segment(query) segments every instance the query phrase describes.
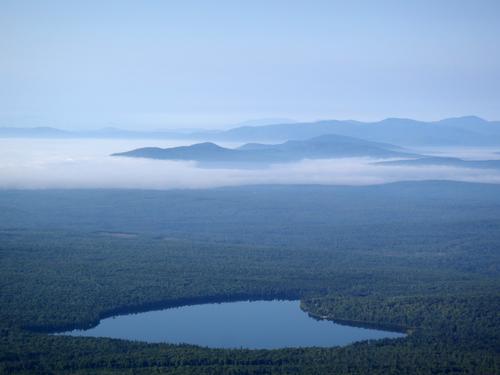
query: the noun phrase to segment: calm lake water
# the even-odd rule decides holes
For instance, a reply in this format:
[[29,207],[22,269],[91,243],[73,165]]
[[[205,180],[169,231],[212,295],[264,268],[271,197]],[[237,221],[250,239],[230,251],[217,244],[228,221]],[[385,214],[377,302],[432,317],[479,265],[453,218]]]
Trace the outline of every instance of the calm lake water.
[[298,301],[245,301],[227,303],[194,305],[113,317],[101,320],[98,326],[87,330],[76,330],[60,333],[64,335],[120,338],[118,339],[137,340],[153,343],[185,343],[217,348],[231,348],[270,349],[288,347],[298,347],[317,346],[321,347],[340,346],[363,340],[405,337],[400,333],[355,327],[336,324],[330,321],[313,319],[300,309]]

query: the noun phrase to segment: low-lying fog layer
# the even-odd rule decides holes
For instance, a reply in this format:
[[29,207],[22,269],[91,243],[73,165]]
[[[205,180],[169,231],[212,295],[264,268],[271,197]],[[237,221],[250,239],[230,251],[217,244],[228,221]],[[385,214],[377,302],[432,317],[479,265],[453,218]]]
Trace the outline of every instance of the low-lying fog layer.
[[[0,139],[0,188],[133,188],[156,189],[179,188],[201,188],[250,184],[333,184],[354,185],[377,184],[399,181],[410,180],[442,179],[475,182],[500,183],[500,170],[471,169],[441,166],[391,166],[373,165],[374,159],[362,158],[351,158],[324,160],[305,160],[294,163],[273,165],[267,168],[257,169],[199,168],[195,162],[170,161],[139,159],[108,156],[112,153],[124,151],[146,146],[171,147],[190,143],[177,141],[125,140],[47,140],[24,139]],[[490,150],[460,149],[439,151],[433,148],[432,153],[474,159],[487,155],[492,159],[495,154]],[[234,148],[235,144],[222,144]]]

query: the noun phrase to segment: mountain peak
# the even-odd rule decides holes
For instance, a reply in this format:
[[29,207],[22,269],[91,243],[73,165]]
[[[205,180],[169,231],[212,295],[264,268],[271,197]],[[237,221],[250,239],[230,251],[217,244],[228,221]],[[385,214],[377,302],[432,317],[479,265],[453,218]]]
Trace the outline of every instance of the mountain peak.
[[203,143],[199,143],[191,145],[190,147],[193,148],[201,150],[217,150],[222,149],[224,148],[212,142],[201,142]]
[[455,117],[443,119],[437,122],[440,123],[455,123],[466,124],[483,123],[487,123],[488,121],[484,119],[474,115],[466,115],[468,116]]

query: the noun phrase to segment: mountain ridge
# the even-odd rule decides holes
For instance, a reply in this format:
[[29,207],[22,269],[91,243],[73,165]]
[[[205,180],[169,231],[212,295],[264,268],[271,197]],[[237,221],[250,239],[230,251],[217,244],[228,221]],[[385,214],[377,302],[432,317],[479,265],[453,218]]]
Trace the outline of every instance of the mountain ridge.
[[378,143],[350,137],[335,135],[324,135],[301,141],[289,141],[277,144],[271,144],[249,143],[233,149],[225,148],[210,142],[199,143],[188,146],[183,146],[163,149],[159,148],[141,148],[111,155],[114,156],[137,157],[143,158],[171,160],[189,160],[201,162],[254,163],[273,163],[297,161],[304,159],[320,159],[350,157],[369,157],[383,159],[398,157],[413,157],[420,156],[404,150],[397,146],[388,144]]
[[311,122],[288,124],[277,124],[258,127],[241,127],[222,132],[217,135],[217,139],[229,141],[243,140],[248,141],[294,139],[298,140],[305,139],[324,134],[336,134],[360,138],[376,142],[382,142],[408,146],[495,146],[500,145],[500,122],[487,121],[475,116],[466,116],[464,117],[450,118],[431,122],[427,122],[410,119],[389,118],[376,122],[362,122],[351,120],[326,120]]
[[267,142],[271,141],[280,142],[291,140],[305,140],[318,136],[328,134],[343,135],[375,142],[389,143],[405,146],[454,146],[487,147],[500,146],[500,121],[488,121],[476,116],[464,116],[443,119],[429,122],[402,118],[387,118],[383,120],[374,122],[364,122],[353,120],[323,120],[311,122],[291,122],[257,126],[241,126],[225,130],[209,130],[186,132],[171,130],[154,130],[148,131],[107,128],[95,130],[73,131],[47,127],[26,128],[0,127],[0,138],[30,137],[35,138],[91,138],[122,139],[187,139],[208,141]]

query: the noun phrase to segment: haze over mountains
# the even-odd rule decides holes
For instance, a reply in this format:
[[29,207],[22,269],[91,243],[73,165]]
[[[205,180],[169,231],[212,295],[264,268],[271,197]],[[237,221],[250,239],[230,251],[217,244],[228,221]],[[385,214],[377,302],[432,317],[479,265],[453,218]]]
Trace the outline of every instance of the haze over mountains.
[[390,118],[377,122],[369,122],[329,120],[313,122],[270,124],[259,126],[241,126],[227,130],[214,130],[186,132],[168,130],[146,131],[135,131],[112,128],[90,131],[74,131],[62,130],[48,127],[30,128],[18,128],[6,127],[0,128],[0,137],[64,138],[111,138],[134,139],[185,139],[209,141],[235,141],[239,142],[266,141],[282,142],[288,140],[304,140],[327,134],[334,134],[363,139],[368,141],[389,143],[405,146],[426,146],[431,147],[444,146],[493,147],[500,146],[500,121],[489,121],[473,116],[451,118],[433,122],[427,122],[408,119]]
[[[184,154],[181,159],[163,160],[140,157],[110,157],[110,154],[143,148],[157,147],[161,150],[194,144],[193,140],[85,138],[76,139],[6,138],[0,139],[0,188],[134,188],[149,189],[200,188],[227,186],[265,184],[303,184],[358,185],[382,184],[395,181],[436,180],[500,183],[500,169],[494,168],[500,148],[475,147],[471,148],[447,147],[426,148],[412,147],[400,148],[390,144],[357,139],[349,144],[349,153],[341,147],[342,136],[325,135],[318,138],[330,140],[320,147],[317,141],[274,142],[270,145],[261,143],[232,144],[217,142],[221,147],[203,142],[199,146],[180,148],[188,153],[199,152],[196,157]],[[405,163],[381,164],[377,162],[397,159]],[[214,155],[211,162],[203,152]],[[459,158],[464,160],[445,159],[441,157]],[[424,158],[416,163],[410,161]],[[424,159],[431,156],[435,159]],[[221,160],[220,154],[225,154]]]

